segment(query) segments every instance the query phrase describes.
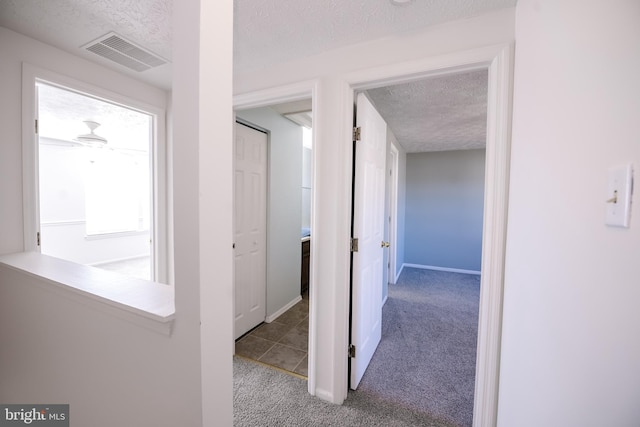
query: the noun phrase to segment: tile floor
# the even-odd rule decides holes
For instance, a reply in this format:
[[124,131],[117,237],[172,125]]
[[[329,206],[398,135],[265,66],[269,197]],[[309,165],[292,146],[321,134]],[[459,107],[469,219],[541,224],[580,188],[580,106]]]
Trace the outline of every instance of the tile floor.
[[236,354],[248,358],[298,374],[306,377],[308,364],[307,352],[308,350],[309,306],[308,293],[304,292],[303,299],[271,323],[263,323],[236,341]]

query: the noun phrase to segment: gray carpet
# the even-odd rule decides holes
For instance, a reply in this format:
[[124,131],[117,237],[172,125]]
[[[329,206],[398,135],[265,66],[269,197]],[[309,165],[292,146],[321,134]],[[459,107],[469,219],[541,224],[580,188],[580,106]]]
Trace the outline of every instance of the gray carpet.
[[382,340],[358,388],[358,392],[411,408],[456,426],[472,426],[480,282],[480,276],[410,268],[404,268],[397,284],[389,286],[389,297],[383,309]]
[[274,369],[234,356],[234,426],[238,427],[327,426],[396,427],[424,426],[429,427],[449,427],[449,425],[435,421],[416,411],[349,391],[349,398],[341,405],[330,404],[308,394],[306,381]]
[[389,287],[389,298],[383,309],[383,323],[382,340],[356,392],[350,392],[343,405],[331,405],[308,394],[306,381],[242,359],[234,358],[234,426],[420,426],[443,427],[472,425],[472,418],[479,291],[479,276],[405,268],[397,284]]

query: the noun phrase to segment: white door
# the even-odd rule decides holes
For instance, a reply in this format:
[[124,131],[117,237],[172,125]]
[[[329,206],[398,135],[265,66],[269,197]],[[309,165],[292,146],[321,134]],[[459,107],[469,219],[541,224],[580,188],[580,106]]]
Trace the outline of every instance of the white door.
[[267,134],[236,122],[235,131],[234,224],[235,316],[235,335],[236,339],[265,320],[266,312],[266,204],[267,182]]
[[383,258],[386,142],[386,123],[370,102],[363,94],[359,94],[357,100],[356,123],[361,128],[360,141],[356,142],[355,162],[354,211],[353,237],[358,239],[358,250],[353,252],[351,344],[355,347],[355,357],[350,357],[350,388],[356,389],[381,339],[383,263]]

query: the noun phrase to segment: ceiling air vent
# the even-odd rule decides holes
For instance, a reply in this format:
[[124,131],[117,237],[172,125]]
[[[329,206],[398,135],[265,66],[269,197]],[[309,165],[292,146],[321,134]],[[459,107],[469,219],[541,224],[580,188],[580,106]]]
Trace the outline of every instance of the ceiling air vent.
[[123,38],[115,33],[111,32],[81,47],[82,48],[133,70],[140,72],[168,63],[168,61],[149,51]]

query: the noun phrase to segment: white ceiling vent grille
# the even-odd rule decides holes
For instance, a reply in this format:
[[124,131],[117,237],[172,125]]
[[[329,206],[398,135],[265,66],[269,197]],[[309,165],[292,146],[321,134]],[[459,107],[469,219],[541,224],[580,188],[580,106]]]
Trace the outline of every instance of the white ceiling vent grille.
[[168,61],[149,51],[123,38],[115,33],[111,32],[83,46],[84,49],[136,71],[141,72],[167,63]]

